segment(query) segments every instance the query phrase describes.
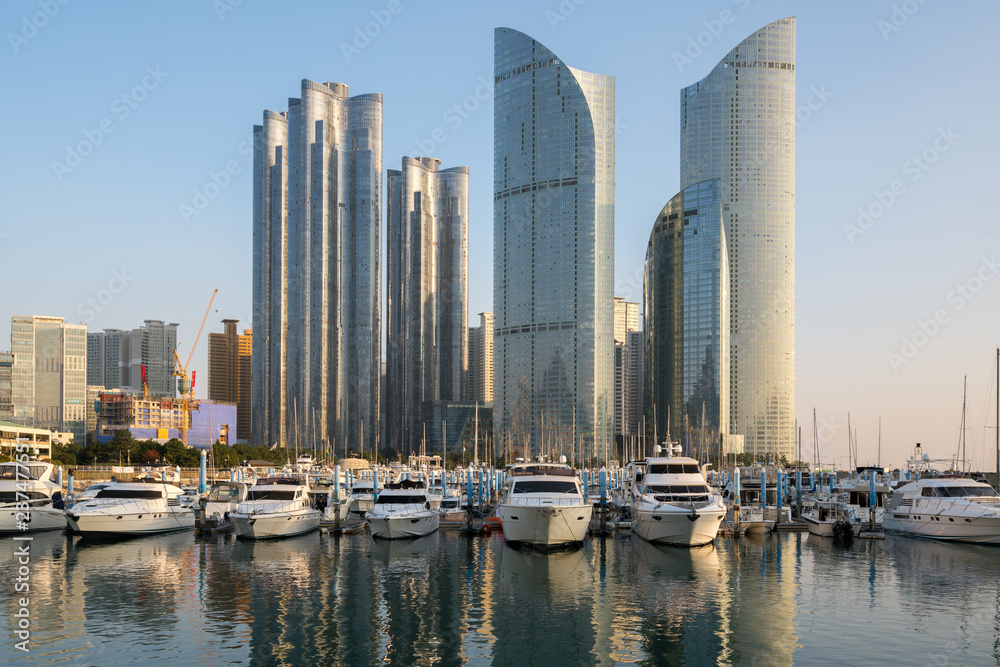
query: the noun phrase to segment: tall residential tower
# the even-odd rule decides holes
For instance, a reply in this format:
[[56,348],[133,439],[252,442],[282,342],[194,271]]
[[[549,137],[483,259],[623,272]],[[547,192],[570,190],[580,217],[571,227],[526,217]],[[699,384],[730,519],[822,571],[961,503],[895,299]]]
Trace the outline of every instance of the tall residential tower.
[[402,453],[417,451],[429,404],[438,401],[459,401],[466,397],[468,377],[468,167],[457,167],[439,170],[440,160],[428,157],[417,158],[403,157],[401,170],[388,170],[387,291],[387,431],[390,447]]
[[523,452],[538,450],[541,442],[577,443],[586,456],[607,456],[613,441],[613,342],[615,78],[572,68],[536,40],[511,28],[496,28],[495,33],[494,178],[494,427],[497,444],[508,443]]
[[330,442],[340,451],[343,446],[371,449],[378,439],[379,392],[381,361],[380,334],[380,248],[382,99],[379,93],[349,97],[346,84],[302,80],[300,98],[289,99],[288,112],[264,111],[263,125],[254,126],[253,285],[252,437],[257,444],[284,445]]

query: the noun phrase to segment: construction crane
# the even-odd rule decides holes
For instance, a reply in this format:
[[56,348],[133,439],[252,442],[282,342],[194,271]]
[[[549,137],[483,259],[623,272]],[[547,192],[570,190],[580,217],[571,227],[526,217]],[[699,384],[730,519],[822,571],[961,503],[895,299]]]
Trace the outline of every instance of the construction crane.
[[194,400],[194,371],[189,379],[187,370],[192,360],[196,348],[202,334],[213,303],[218,292],[216,288],[212,294],[195,338],[192,344],[186,361],[182,366],[175,347],[174,354],[175,367],[173,375],[179,377],[179,391],[181,396],[182,414],[181,425],[179,430],[181,441],[187,444],[186,436],[191,404]]

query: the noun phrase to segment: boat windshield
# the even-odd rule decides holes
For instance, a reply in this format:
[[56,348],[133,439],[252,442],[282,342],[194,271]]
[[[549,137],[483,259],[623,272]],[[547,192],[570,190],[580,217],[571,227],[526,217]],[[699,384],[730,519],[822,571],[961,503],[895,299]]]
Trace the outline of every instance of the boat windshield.
[[0,467],[0,480],[24,480],[28,479],[35,480],[41,480],[46,471],[47,466],[24,464],[10,463]]
[[409,495],[381,494],[377,500],[377,504],[422,504],[426,501],[423,495]]
[[661,493],[676,494],[708,494],[710,491],[707,485],[649,485],[646,492],[657,494]]
[[206,501],[213,502],[239,501],[240,497],[240,491],[239,487],[231,486],[223,486],[221,487],[215,487],[211,489]]
[[649,464],[647,474],[696,474],[701,473],[697,464],[675,463],[667,463],[665,464]]
[[251,489],[248,493],[247,501],[289,501],[295,499],[296,491],[269,489]]
[[515,482],[512,493],[517,494],[535,493],[558,494],[570,494],[577,493],[577,487],[575,482],[562,480],[524,480]]
[[967,485],[959,486],[926,487],[936,490],[936,495],[944,497],[991,497],[996,496],[996,492],[992,488],[979,486]]
[[96,497],[98,499],[157,499],[162,498],[162,492],[159,490],[133,489],[121,489],[107,488],[100,491]]
[[40,500],[49,500],[50,498],[44,493],[33,491],[22,492],[14,491],[0,491],[0,504]]

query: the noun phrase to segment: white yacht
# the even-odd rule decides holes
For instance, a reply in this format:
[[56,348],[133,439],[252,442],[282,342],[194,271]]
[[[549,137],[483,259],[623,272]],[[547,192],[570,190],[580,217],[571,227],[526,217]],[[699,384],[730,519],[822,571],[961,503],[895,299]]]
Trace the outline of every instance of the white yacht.
[[574,469],[563,463],[524,463],[509,467],[497,510],[505,540],[512,544],[521,544],[544,548],[582,544],[588,530],[594,506],[584,493]]
[[202,531],[214,533],[233,530],[234,526],[231,515],[247,497],[250,485],[242,482],[221,481],[216,483],[211,486],[202,504],[201,515],[201,527]]
[[82,535],[136,536],[192,529],[195,523],[195,513],[193,509],[181,505],[179,499],[184,493],[180,487],[161,481],[148,479],[129,482],[116,482],[99,491],[95,498],[77,503],[65,513],[70,529]]
[[0,534],[9,533],[20,533],[63,529],[66,525],[61,489],[57,483],[53,465],[45,461],[0,463]]
[[287,537],[307,533],[318,529],[322,514],[310,505],[309,488],[304,477],[299,475],[261,477],[248,491],[247,499],[231,513],[237,537],[248,539],[261,539]]
[[423,536],[436,531],[440,524],[440,511],[428,489],[426,481],[403,479],[388,485],[379,493],[371,510],[367,511],[365,517],[373,536],[386,539],[393,539]]
[[715,538],[726,512],[721,496],[708,486],[696,459],[678,456],[681,446],[668,444],[668,456],[647,457],[643,463],[629,463],[633,481],[630,486],[633,496],[631,504],[632,528],[640,537],[651,542],[684,546],[697,546],[711,543]]
[[1000,497],[992,487],[985,483],[966,478],[954,477],[933,477],[921,479],[902,485],[893,492],[890,503],[883,516],[882,525],[885,530],[903,534],[950,541],[996,544],[1000,544]]

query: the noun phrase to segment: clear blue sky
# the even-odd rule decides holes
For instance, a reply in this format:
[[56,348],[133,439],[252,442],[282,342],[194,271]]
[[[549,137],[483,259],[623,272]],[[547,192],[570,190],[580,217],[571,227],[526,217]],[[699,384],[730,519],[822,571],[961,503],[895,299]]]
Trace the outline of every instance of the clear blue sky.
[[[0,349],[9,349],[10,314],[60,315],[93,329],[137,327],[145,318],[180,322],[180,353],[184,359],[213,289],[220,288],[206,331],[221,331],[223,317],[250,321],[252,180],[246,142],[264,109],[285,110],[303,78],[347,83],[352,93],[381,92],[384,96],[384,168],[398,168],[402,156],[429,152],[446,166],[470,166],[470,313],[492,309],[492,98],[482,86],[492,80],[493,27],[508,26],[529,33],[575,67],[616,76],[618,128],[616,178],[616,293],[640,302],[644,247],[654,216],[679,187],[679,89],[705,76],[721,57],[753,30],[785,15],[798,17],[797,256],[797,413],[811,459],[813,407],[820,417],[822,459],[846,465],[848,411],[859,438],[862,462],[874,462],[880,416],[884,463],[900,465],[918,440],[932,457],[950,457],[959,443],[963,376],[969,375],[968,446],[979,468],[993,469],[993,367],[1000,309],[1000,238],[995,199],[999,53],[994,46],[1000,6],[990,2],[861,1],[826,3],[740,1],[613,3],[594,0],[486,3],[448,2],[284,3],[243,0],[96,3],[18,0],[0,4],[5,144],[1,166],[0,248],[6,284],[0,304]],[[211,176],[228,168],[234,174],[218,189]],[[66,150],[83,142],[88,154],[76,161]],[[204,339],[192,367],[205,372]],[[423,151],[438,128],[447,138]],[[859,207],[878,214],[858,225]],[[355,40],[368,23],[369,41]]]

